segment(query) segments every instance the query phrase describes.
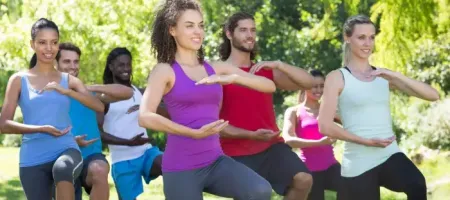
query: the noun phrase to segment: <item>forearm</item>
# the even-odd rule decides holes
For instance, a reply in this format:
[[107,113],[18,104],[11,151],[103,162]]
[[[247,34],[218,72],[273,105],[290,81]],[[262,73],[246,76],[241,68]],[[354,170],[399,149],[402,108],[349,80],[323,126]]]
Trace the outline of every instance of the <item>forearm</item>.
[[103,112],[104,110],[104,104],[99,100],[93,96],[88,94],[84,94],[70,89],[67,95],[73,98],[81,103],[86,106],[98,112]]
[[397,78],[392,81],[395,86],[401,90],[402,90],[410,95],[415,96],[422,99],[430,101],[435,101],[439,99],[439,94],[436,89],[433,88],[429,85],[420,81],[415,80],[405,76],[400,73],[396,73],[396,77]]
[[356,135],[350,133],[346,131],[346,130],[332,122],[330,123],[324,124],[319,122],[319,130],[322,134],[331,138],[359,144],[365,145],[365,139]]
[[303,69],[299,67],[297,67],[281,62],[280,66],[278,68],[280,71],[287,75],[287,76],[290,80],[298,85],[299,89],[304,90],[306,90],[312,88],[314,84],[314,80],[312,76],[307,72]]
[[196,138],[196,136],[193,132],[191,128],[181,125],[170,120],[158,114],[149,112],[150,113],[140,113],[139,118],[139,125],[142,127],[150,129],[167,133],[189,137],[194,138]]
[[289,136],[291,137],[284,137],[285,143],[289,145],[290,147],[295,148],[304,148],[311,147],[320,146],[324,145],[319,141],[321,140],[314,140],[306,139],[295,137]]
[[16,122],[11,120],[6,120],[5,122],[0,125],[0,133],[9,134],[29,134],[34,133],[41,132],[41,130],[42,126],[33,125],[29,125],[21,123]]
[[102,131],[101,132],[101,138],[102,142],[106,144],[117,145],[128,145],[130,144],[130,140],[122,138],[117,137],[106,132]]
[[221,137],[227,138],[246,139],[252,139],[252,135],[253,137],[254,135],[253,131],[251,131],[243,129],[230,125],[229,125],[223,129],[220,133]]
[[274,92],[276,89],[274,82],[264,77],[260,76],[255,76],[251,77],[247,76],[241,76],[237,75],[237,77],[234,82],[236,84],[242,85],[253,89],[261,92],[270,93]]
[[105,85],[94,85],[88,86],[88,89],[93,92],[100,93],[104,95],[106,95],[112,98],[119,100],[125,100],[131,98],[133,94],[133,92],[132,88],[119,84],[109,84]]

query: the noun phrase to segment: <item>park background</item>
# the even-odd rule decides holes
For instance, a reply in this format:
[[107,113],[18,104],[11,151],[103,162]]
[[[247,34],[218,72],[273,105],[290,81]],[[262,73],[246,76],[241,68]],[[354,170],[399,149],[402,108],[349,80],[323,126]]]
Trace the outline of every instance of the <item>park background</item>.
[[[218,47],[221,42],[221,26],[227,17],[238,10],[254,14],[258,30],[258,38],[259,54],[256,60],[281,60],[306,69],[319,69],[326,73],[342,66],[342,25],[348,17],[357,14],[365,14],[375,22],[378,31],[374,53],[371,57],[372,64],[379,67],[385,67],[431,84],[441,93],[441,100],[431,103],[397,93],[391,93],[391,107],[393,118],[393,126],[402,150],[417,164],[427,179],[429,194],[429,199],[438,200],[448,199],[450,195],[450,102],[449,94],[450,86],[450,0],[201,0],[205,25],[206,36],[204,44],[207,60],[218,60]],[[8,78],[15,72],[26,69],[33,52],[29,45],[31,25],[39,18],[46,17],[56,22],[60,29],[60,42],[72,42],[82,49],[80,77],[86,84],[102,83],[102,77],[107,55],[113,48],[121,46],[129,49],[133,56],[133,83],[139,86],[145,86],[147,75],[157,61],[150,51],[151,25],[159,0],[119,0],[115,1],[97,0],[0,0],[0,105],[2,105]],[[25,199],[18,177],[18,154],[21,135],[0,135],[0,199],[16,200]],[[296,92],[277,91],[274,98],[277,121],[280,127],[283,113],[286,108],[296,103]],[[162,180],[159,178],[146,187],[141,199],[163,199]],[[405,195],[382,190],[382,199],[406,199]],[[149,131],[155,139],[155,144],[164,149],[165,134]],[[340,161],[342,142],[336,142],[336,155]],[[111,199],[117,199],[113,182],[110,178]],[[22,121],[20,109],[16,110],[15,120]],[[334,200],[334,192],[327,192],[327,200]],[[223,199],[206,194],[204,199]],[[282,199],[274,194],[272,199]]]

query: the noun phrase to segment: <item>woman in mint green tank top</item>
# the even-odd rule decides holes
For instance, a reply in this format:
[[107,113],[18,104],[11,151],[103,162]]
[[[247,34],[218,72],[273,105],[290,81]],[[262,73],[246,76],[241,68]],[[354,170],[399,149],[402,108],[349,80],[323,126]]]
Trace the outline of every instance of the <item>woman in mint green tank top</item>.
[[[329,137],[345,141],[342,162],[341,174],[344,182],[338,192],[338,199],[353,200],[380,200],[380,194],[379,186],[382,186],[393,191],[406,193],[408,200],[421,200],[426,199],[426,182],[424,176],[405,154],[401,152],[395,139],[390,111],[389,93],[392,88],[416,97],[430,101],[435,101],[439,99],[439,94],[435,89],[425,83],[414,80],[399,73],[387,69],[374,67],[369,64],[369,58],[374,47],[376,30],[374,25],[367,16],[358,15],[349,18],[343,26],[345,48],[344,57],[345,67],[331,72],[326,78],[322,104],[319,113],[319,126],[321,133]],[[342,128],[332,122],[337,109],[342,122]]]
[[[79,149],[70,130],[71,124],[69,113],[70,102],[69,97],[76,99],[87,106],[97,111],[103,111],[103,106],[101,102],[89,94],[82,82],[78,79],[65,73],[58,72],[53,65],[58,50],[59,32],[58,28],[54,22],[41,18],[33,26],[31,32],[31,46],[35,52],[33,59],[37,62],[28,71],[16,73],[10,77],[7,87],[0,122],[0,133],[22,134],[19,169],[21,184],[28,200],[52,199],[52,186],[56,184],[56,199],[61,200],[74,199],[74,181],[81,171],[82,159]],[[15,110],[19,104],[23,115],[23,123],[18,123],[13,121]]]

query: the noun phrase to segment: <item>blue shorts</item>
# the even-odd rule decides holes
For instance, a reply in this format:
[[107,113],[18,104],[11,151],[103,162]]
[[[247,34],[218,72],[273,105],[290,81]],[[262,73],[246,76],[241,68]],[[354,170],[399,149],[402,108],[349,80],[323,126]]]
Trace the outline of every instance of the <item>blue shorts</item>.
[[150,171],[152,167],[154,159],[158,156],[163,154],[158,147],[153,147],[146,150],[146,152],[140,157],[130,160],[123,161],[113,164],[112,167],[111,174],[115,184],[116,188],[121,200],[133,200],[137,198],[143,191],[142,177],[148,185],[152,180],[158,177],[150,177]]

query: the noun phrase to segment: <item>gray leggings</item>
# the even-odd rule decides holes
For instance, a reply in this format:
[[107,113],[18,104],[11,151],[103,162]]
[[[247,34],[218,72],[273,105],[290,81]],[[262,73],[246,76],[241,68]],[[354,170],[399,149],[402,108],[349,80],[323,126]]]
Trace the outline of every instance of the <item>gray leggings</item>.
[[20,179],[23,189],[28,200],[48,200],[52,199],[52,194],[53,186],[62,181],[74,183],[74,181],[79,175],[81,171],[82,167],[82,159],[81,155],[79,151],[71,148],[65,151],[54,161],[35,166],[27,167],[20,167],[19,174],[20,172]]
[[187,171],[163,173],[164,189],[166,200],[203,200],[203,191],[216,195],[237,200],[270,200],[272,191],[270,184],[263,178],[251,169],[227,156],[222,156],[212,164],[203,168]]

